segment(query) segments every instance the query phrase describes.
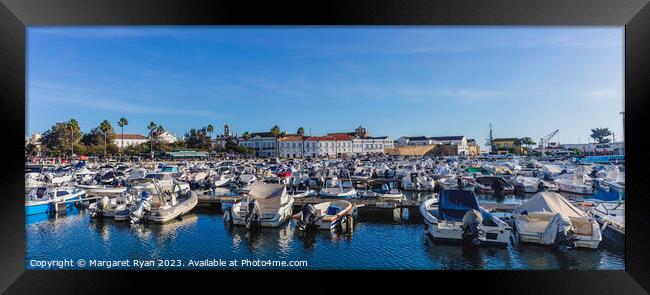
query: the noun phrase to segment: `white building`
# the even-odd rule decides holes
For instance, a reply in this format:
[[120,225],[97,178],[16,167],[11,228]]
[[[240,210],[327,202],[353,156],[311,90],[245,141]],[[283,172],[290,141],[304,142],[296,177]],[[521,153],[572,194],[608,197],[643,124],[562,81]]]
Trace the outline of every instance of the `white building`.
[[395,145],[401,146],[412,145],[429,145],[434,144],[432,140],[424,136],[404,136],[399,138],[395,141]]
[[276,157],[276,139],[271,132],[260,132],[258,133],[250,133],[250,139],[239,138],[239,144],[245,146],[252,148],[256,150],[256,156],[261,157]]
[[353,150],[352,143],[350,136],[344,135],[332,135],[328,136],[316,136],[305,138],[305,146],[306,156],[317,157],[315,156],[324,157],[339,157],[345,155],[351,156]]
[[[129,146],[136,145],[148,142],[148,138],[142,135],[138,134],[125,134],[117,133],[115,134],[114,143],[120,148],[127,147]],[[123,142],[124,146],[121,146]]]
[[172,134],[167,131],[166,131],[161,134],[157,136],[157,139],[164,142],[171,143],[175,143],[177,140],[177,138],[175,134]]
[[304,147],[305,141],[305,137],[297,135],[289,135],[291,136],[286,136],[279,139],[279,152],[281,157],[290,158],[301,158],[305,157],[305,152]]

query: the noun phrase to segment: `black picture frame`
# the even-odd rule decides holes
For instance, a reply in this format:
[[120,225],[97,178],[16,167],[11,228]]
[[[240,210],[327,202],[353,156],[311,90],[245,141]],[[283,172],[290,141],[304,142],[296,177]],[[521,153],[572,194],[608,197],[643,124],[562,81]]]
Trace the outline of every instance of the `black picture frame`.
[[[453,289],[486,291],[492,293],[532,294],[536,293],[579,294],[593,293],[644,294],[650,290],[648,231],[650,224],[648,198],[644,192],[643,170],[648,161],[644,153],[650,145],[645,141],[650,87],[650,7],[647,0],[623,1],[599,0],[490,0],[400,1],[394,0],[372,1],[204,1],[46,0],[0,0],[0,93],[4,139],[1,145],[4,167],[1,182],[6,195],[0,198],[2,238],[0,256],[0,289],[12,294],[65,293],[112,293],[133,292],[135,287],[165,290],[167,286],[138,285],[143,281],[190,280],[190,285],[182,288],[206,288],[219,292],[225,291],[228,284],[251,291],[272,289],[283,292],[299,292],[316,280],[327,280],[327,292],[375,289],[414,292],[412,288],[422,286],[426,292],[444,292],[439,286],[446,283]],[[290,272],[286,271],[262,272],[227,272],[189,271],[177,272],[91,271],[25,271],[25,226],[22,200],[16,196],[24,194],[22,179],[25,129],[26,26],[75,25],[149,25],[154,24],[292,25],[540,25],[563,26],[625,26],[625,113],[627,189],[631,197],[627,199],[625,271],[438,271],[366,272],[363,276],[351,271]],[[342,287],[330,282],[335,279],[350,286]],[[280,287],[277,280],[286,280],[286,286]]]

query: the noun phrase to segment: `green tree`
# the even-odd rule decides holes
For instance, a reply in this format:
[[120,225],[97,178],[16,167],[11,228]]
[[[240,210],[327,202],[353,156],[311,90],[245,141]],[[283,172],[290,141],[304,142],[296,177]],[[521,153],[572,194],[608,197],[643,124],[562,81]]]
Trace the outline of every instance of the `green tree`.
[[128,125],[128,121],[125,117],[121,117],[118,122],[118,125],[121,129],[121,145],[122,149],[121,150],[121,154],[123,154],[124,146],[124,137],[123,139],[124,133],[124,127]]
[[607,143],[611,141],[611,139],[607,137],[612,135],[611,131],[607,128],[593,128],[595,129],[591,129],[592,135],[591,133],[591,137],[599,143]]
[[242,135],[242,136],[245,140],[249,140],[251,138],[251,134],[247,131],[245,131]]
[[42,147],[45,147],[48,152],[48,154],[59,157],[72,154],[74,148],[73,144],[79,140],[82,136],[78,123],[74,118],[69,121],[56,123],[48,130],[43,133],[41,139]]
[[28,157],[32,157],[37,155],[38,153],[37,145],[30,143],[25,146],[25,155]]
[[299,127],[297,131],[297,135],[302,136],[304,136],[305,132],[305,129],[303,127]]

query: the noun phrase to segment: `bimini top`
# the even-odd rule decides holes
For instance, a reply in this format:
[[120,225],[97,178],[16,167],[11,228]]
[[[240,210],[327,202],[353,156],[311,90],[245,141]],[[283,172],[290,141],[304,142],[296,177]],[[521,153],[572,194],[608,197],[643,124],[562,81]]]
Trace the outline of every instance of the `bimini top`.
[[585,217],[586,213],[576,207],[561,195],[554,192],[539,192],[526,202],[516,207],[515,211],[522,212],[532,212],[560,213],[569,217]]
[[440,192],[439,201],[439,218],[443,220],[461,221],[465,213],[470,210],[475,210],[480,211],[478,203],[472,191],[466,190],[444,190]]
[[248,194],[251,197],[255,199],[267,199],[281,197],[286,194],[286,188],[284,184],[254,183],[248,187],[250,190]]

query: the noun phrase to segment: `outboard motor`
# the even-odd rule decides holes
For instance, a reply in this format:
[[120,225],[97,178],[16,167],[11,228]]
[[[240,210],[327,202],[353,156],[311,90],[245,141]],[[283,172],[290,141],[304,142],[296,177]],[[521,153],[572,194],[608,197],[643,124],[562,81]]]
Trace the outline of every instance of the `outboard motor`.
[[481,243],[480,236],[484,235],[484,231],[479,228],[479,227],[482,222],[482,216],[480,212],[476,210],[471,210],[466,212],[464,216],[463,216],[461,228],[463,229],[462,238],[464,244],[472,247],[477,246]]
[[307,230],[308,228],[313,226],[316,219],[316,211],[315,207],[311,204],[305,204],[301,209],[302,215],[301,219],[297,222],[297,224],[301,230]]
[[247,214],[245,218],[246,226],[249,229],[259,226],[261,222],[260,221],[260,211],[258,203],[256,200],[251,200],[253,201],[248,202],[247,209]]
[[140,201],[137,202],[136,205],[135,209],[130,212],[130,220],[131,224],[133,224],[139,222],[144,216],[146,212],[150,211],[151,207],[150,202],[151,198],[146,191],[144,193],[143,191]]
[[499,179],[495,179],[491,186],[494,191],[495,195],[498,196],[502,195],[503,191],[503,186]]
[[556,237],[554,243],[560,251],[565,252],[568,250],[576,247],[575,241],[578,239],[575,236],[575,232],[572,225],[571,221],[566,216],[562,216],[559,220]]
[[103,210],[109,206],[110,199],[106,196],[104,196],[101,200],[97,202],[95,210],[91,213],[91,217],[99,216],[103,216]]
[[544,183],[540,181],[538,184],[538,192],[540,192],[544,191],[545,187]]

